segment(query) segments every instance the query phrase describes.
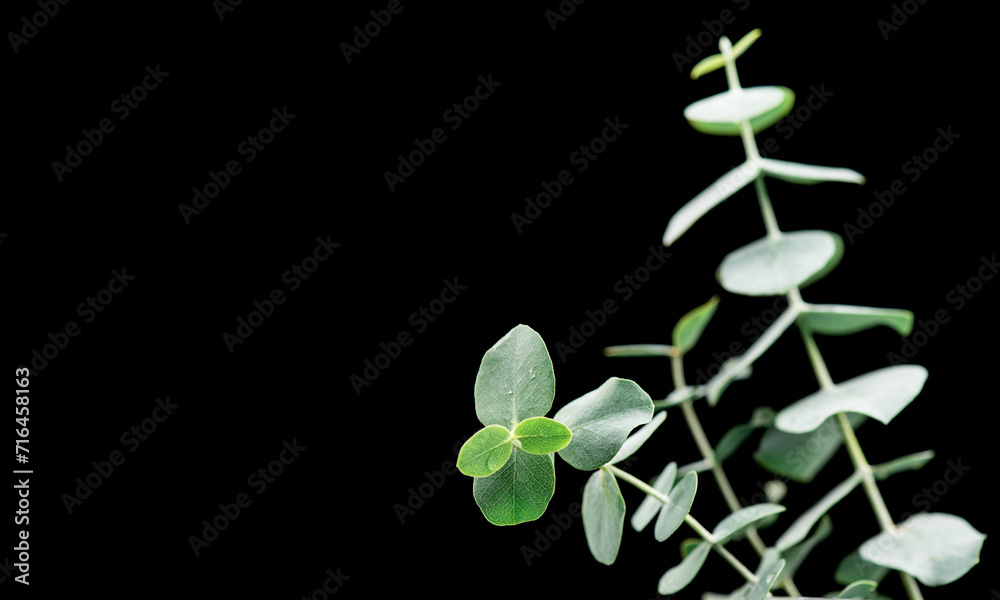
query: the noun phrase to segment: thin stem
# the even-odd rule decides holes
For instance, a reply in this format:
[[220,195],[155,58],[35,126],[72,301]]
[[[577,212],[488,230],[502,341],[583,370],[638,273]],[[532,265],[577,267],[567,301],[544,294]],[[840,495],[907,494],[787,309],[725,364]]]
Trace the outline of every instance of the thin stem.
[[911,600],[924,600],[917,581],[910,574],[900,571],[899,573],[903,583],[904,589],[906,590],[907,594]]
[[742,90],[739,80],[734,57],[732,51],[732,45],[730,40],[725,36],[721,36],[719,43],[719,47],[725,62],[725,70],[729,87],[733,92],[738,93]]
[[836,415],[843,434],[845,444],[857,472],[861,473],[865,490],[881,528],[885,531],[892,532],[896,529],[888,510],[876,484],[872,470],[862,450],[851,425],[845,413],[841,412]]
[[754,183],[757,193],[760,210],[764,221],[766,230],[769,238],[774,239],[780,236],[781,234],[774,211],[767,192],[763,176],[761,175],[756,178]]
[[755,584],[758,582],[758,578],[732,554],[723,546],[718,544],[713,545],[713,549],[725,559],[731,565],[751,584]]
[[[805,347],[817,379],[822,388],[828,390],[834,389],[835,385],[830,375],[825,362],[820,352],[810,329],[801,319],[798,323]],[[789,297],[790,303],[796,302],[790,292]],[[798,292],[796,287],[795,291],[797,296]],[[801,303],[800,298],[797,302]]]

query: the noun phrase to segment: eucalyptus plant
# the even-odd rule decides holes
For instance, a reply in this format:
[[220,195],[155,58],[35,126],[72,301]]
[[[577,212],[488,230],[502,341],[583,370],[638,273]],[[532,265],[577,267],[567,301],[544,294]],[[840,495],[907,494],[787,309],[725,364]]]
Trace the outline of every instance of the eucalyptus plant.
[[[882,325],[908,336],[913,326],[913,313],[899,309],[806,302],[799,291],[828,274],[840,261],[845,247],[839,235],[821,230],[781,231],[766,188],[767,177],[805,185],[826,182],[864,183],[857,171],[762,158],[754,137],[792,110],[795,95],[782,86],[741,87],[735,62],[761,35],[756,29],[734,44],[722,36],[718,53],[703,60],[692,69],[693,80],[723,68],[729,89],[689,105],[683,113],[694,129],[712,135],[741,137],[747,161],[723,175],[671,217],[662,241],[670,247],[705,214],[752,182],[767,235],[726,255],[716,273],[721,287],[730,293],[749,296],[787,296],[788,307],[740,356],[729,359],[705,385],[687,385],[683,361],[712,319],[720,301],[717,296],[684,315],[673,329],[671,343],[616,346],[604,349],[610,357],[655,356],[669,360],[675,391],[655,401],[633,381],[614,377],[547,417],[556,394],[552,360],[540,335],[525,325],[516,326],[485,353],[475,384],[476,415],[484,427],[463,445],[456,463],[461,472],[474,478],[473,495],[485,518],[495,525],[515,525],[542,517],[555,490],[555,454],[572,467],[592,473],[583,490],[582,515],[587,543],[594,559],[609,566],[616,561],[625,528],[626,506],[618,482],[631,484],[647,495],[631,514],[630,527],[641,532],[655,520],[652,533],[657,541],[667,541],[686,523],[698,538],[680,540],[681,560],[660,575],[658,593],[676,594],[694,580],[711,552],[717,553],[747,581],[729,594],[704,593],[704,600],[761,600],[780,588],[792,598],[818,598],[802,595],[792,577],[815,545],[833,533],[829,510],[860,486],[865,492],[880,530],[831,570],[834,580],[844,587],[822,598],[886,598],[876,590],[889,571],[898,571],[909,600],[922,599],[920,586],[941,586],[957,580],[977,563],[986,536],[960,517],[944,513],[920,513],[894,524],[877,482],[901,471],[919,469],[934,457],[928,450],[872,465],[863,452],[854,430],[870,417],[886,426],[920,393],[929,373],[919,365],[893,365],[835,383],[822,356],[815,336],[847,335]],[[713,408],[733,382],[750,376],[753,364],[793,325],[799,329],[819,390],[780,409],[757,406],[750,421],[732,428],[715,444],[709,442],[694,405],[702,399]],[[760,466],[794,482],[810,483],[843,444],[855,472],[827,492],[814,506],[792,519],[780,503],[787,489],[775,479],[766,489],[767,502],[742,507],[724,469],[724,463],[758,430],[764,431],[754,458]],[[670,461],[650,483],[617,466],[640,449],[673,410],[679,410],[703,459],[681,467]],[[692,513],[700,475],[709,471],[731,512],[709,530]],[[752,570],[726,548],[745,540],[753,546],[760,559]],[[768,546],[757,529],[783,523],[783,532]]]

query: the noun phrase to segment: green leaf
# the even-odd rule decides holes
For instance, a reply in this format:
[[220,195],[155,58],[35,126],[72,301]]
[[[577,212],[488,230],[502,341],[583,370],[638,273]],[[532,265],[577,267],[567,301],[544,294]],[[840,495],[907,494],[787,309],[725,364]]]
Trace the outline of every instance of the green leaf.
[[687,556],[692,551],[703,541],[699,538],[686,538],[680,542],[679,547],[680,552],[682,558]]
[[815,523],[828,513],[830,509],[857,487],[862,481],[862,474],[856,472],[830,491],[812,507],[800,515],[777,541],[773,546],[780,551],[784,551],[794,546],[806,538]]
[[525,452],[515,447],[506,464],[498,471],[487,477],[474,479],[473,495],[487,520],[496,525],[512,525],[535,520],[541,517],[554,494],[555,484],[555,476],[553,455],[536,455]]
[[678,353],[675,348],[669,345],[659,344],[635,344],[633,345],[622,345],[606,347],[603,352],[604,356],[609,357],[671,357]]
[[819,305],[806,304],[799,318],[815,333],[827,335],[844,335],[851,334],[881,325],[889,327],[902,336],[908,336],[912,330],[914,314],[907,310],[830,304]]
[[613,564],[617,556],[621,542],[625,512],[625,503],[618,484],[613,474],[606,469],[602,468],[594,472],[589,479],[584,489],[582,505],[582,517],[588,545],[594,557],[600,562],[607,565]]
[[668,570],[661,578],[658,585],[658,592],[662,595],[674,594],[680,591],[690,583],[703,565],[708,553],[712,545],[703,541],[693,550],[676,566]]
[[820,521],[814,533],[808,538],[799,544],[781,552],[782,557],[786,560],[786,566],[782,572],[777,585],[781,585],[783,581],[794,577],[794,574],[814,547],[821,541],[827,538],[832,531],[832,525],[830,517],[826,515]]
[[736,136],[740,135],[742,121],[748,121],[754,133],[758,133],[775,123],[790,112],[796,95],[788,88],[780,86],[759,86],[726,91],[695,102],[685,108],[684,115],[688,122],[697,131],[713,135]]
[[950,583],[958,579],[979,562],[979,555],[986,536],[974,528],[965,520],[960,517],[946,513],[921,513],[912,516],[897,526],[897,532],[883,532],[861,545],[858,552],[862,558],[875,564],[908,573],[927,586],[938,586]]
[[528,326],[517,325],[485,353],[475,383],[476,415],[484,425],[501,425],[512,431],[520,421],[533,417],[544,416],[551,408],[555,390],[555,383],[552,362],[542,338]]
[[[634,513],[631,519],[631,525],[636,531],[641,532],[657,515],[663,505],[658,499],[647,494]],[[657,477],[652,485],[657,491],[664,494],[668,494],[674,482],[677,472],[677,467],[676,462],[670,462]]]
[[919,470],[931,460],[936,454],[932,451],[923,451],[925,452],[916,453],[905,456],[877,465],[872,466],[873,473],[876,478],[883,480],[896,473],[911,470]]
[[768,296],[785,294],[793,288],[810,281],[817,275],[830,270],[839,260],[842,253],[842,242],[839,235],[831,232],[815,230],[780,233],[777,238],[765,237],[734,251],[725,257],[718,270],[717,277],[722,287],[731,292],[751,296]]
[[840,561],[834,576],[836,582],[843,585],[848,585],[856,581],[863,580],[869,580],[879,582],[888,574],[889,570],[884,567],[874,564],[862,558],[859,553],[859,550],[856,550]]
[[712,535],[717,543],[723,543],[729,538],[754,523],[771,515],[783,512],[787,509],[779,504],[763,503],[745,507],[727,516],[713,530]]
[[674,346],[680,349],[682,353],[687,353],[693,348],[707,325],[716,311],[720,296],[715,295],[707,302],[685,314],[674,327],[672,334],[672,339]]
[[654,530],[654,536],[657,541],[664,541],[677,530],[684,521],[690,511],[697,488],[697,474],[692,472],[685,475],[671,490],[668,495],[669,503],[664,505],[660,511]]
[[500,469],[509,459],[513,446],[513,438],[507,429],[498,425],[491,425],[480,430],[464,443],[457,458],[457,467],[463,474],[474,477],[486,477]]
[[726,432],[715,447],[714,454],[717,461],[722,462],[729,458],[757,429],[768,427],[773,421],[775,412],[766,406],[755,409],[750,422],[736,425]]
[[608,464],[613,465],[627,459],[639,449],[665,420],[667,413],[664,411],[655,415],[652,421],[642,427],[627,438],[618,452]]
[[[692,80],[696,80],[701,76],[725,66],[725,57],[721,54],[714,54],[702,60],[692,68],[690,76]],[[758,27],[747,34],[732,46],[732,56],[734,60],[744,53],[761,35],[761,31]]]
[[709,592],[702,595],[702,600],[741,600],[750,588],[750,584],[746,583],[741,586],[729,594],[718,594]]
[[532,454],[546,454],[558,451],[567,446],[571,441],[572,433],[564,424],[546,417],[533,417],[519,423],[513,433],[523,450]]
[[867,580],[860,580],[852,583],[848,586],[836,596],[837,598],[852,599],[863,599],[867,598],[874,592],[879,582]]
[[662,242],[664,246],[670,246],[696,222],[713,208],[743,188],[758,177],[761,171],[758,161],[747,161],[723,175],[680,208],[671,218],[664,234]]
[[785,565],[784,559],[778,559],[774,561],[763,561],[761,568],[756,574],[758,581],[750,587],[744,595],[740,597],[740,600],[762,600],[769,595],[770,590],[778,580],[779,576]]
[[838,384],[833,389],[823,389],[793,403],[778,413],[775,420],[775,427],[790,433],[805,433],[818,427],[828,418],[840,412],[852,412],[866,415],[887,424],[919,394],[927,378],[927,369],[918,365],[895,365],[873,371]]
[[766,158],[760,158],[762,171],[767,175],[793,183],[809,185],[824,182],[841,182],[863,184],[867,181],[864,176],[852,169],[819,166]]
[[[808,484],[827,463],[842,443],[840,428],[835,418],[831,417],[815,430],[805,434],[790,434],[779,430],[772,426],[767,429],[754,456],[757,463],[772,472],[792,480]],[[848,418],[855,430],[868,419],[862,415],[849,412]]]
[[557,412],[554,418],[567,426],[573,434],[570,444],[559,452],[563,459],[576,468],[582,470],[592,470],[604,465],[613,459],[620,449],[630,431],[637,426],[649,422],[654,414],[651,398],[634,381],[618,378],[610,378],[598,388],[569,403]]

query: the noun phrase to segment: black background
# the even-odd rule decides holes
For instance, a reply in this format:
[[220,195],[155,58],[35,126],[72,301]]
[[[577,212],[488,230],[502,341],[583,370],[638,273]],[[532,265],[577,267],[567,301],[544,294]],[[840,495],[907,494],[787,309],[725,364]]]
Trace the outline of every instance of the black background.
[[[615,284],[642,265],[675,210],[744,157],[738,140],[697,134],[682,118],[685,105],[725,89],[721,72],[692,82],[674,59],[724,15],[723,33],[735,40],[757,26],[765,34],[739,62],[743,85],[787,85],[805,102],[813,85],[833,94],[795,129],[768,130],[757,140],[776,139],[775,158],[854,168],[869,177],[866,186],[769,184],[782,229],[826,229],[846,235],[846,256],[831,276],[803,292],[806,300],[907,308],[924,322],[945,308],[950,317],[912,359],[931,371],[924,392],[889,428],[872,422],[858,432],[872,463],[929,448],[938,456],[920,472],[899,475],[881,485],[894,518],[919,509],[911,501],[959,460],[971,469],[931,509],[962,515],[987,535],[996,529],[991,515],[996,283],[989,282],[959,309],[948,296],[996,252],[990,138],[989,53],[979,26],[993,17],[955,2],[926,2],[886,39],[876,22],[891,19],[893,4],[703,3],[679,6],[588,1],[553,30],[544,14],[558,3],[410,3],[348,63],[340,48],[387,3],[246,2],[219,18],[212,3],[71,2],[24,44],[4,52],[8,190],[2,203],[0,257],[4,275],[6,369],[24,364],[72,319],[82,332],[31,378],[31,584],[37,598],[94,588],[105,598],[308,597],[333,569],[345,574],[341,598],[414,593],[440,597],[585,597],[607,590],[628,598],[654,598],[658,576],[678,561],[677,538],[661,544],[627,529],[617,564],[607,568],[590,558],[579,519],[528,567],[520,551],[578,498],[586,476],[557,460],[557,488],[548,514],[536,523],[497,529],[482,519],[465,476],[435,474],[477,427],[472,392],[480,357],[509,328],[525,322],[543,335],[556,362],[556,409],[613,376],[633,378],[656,399],[672,389],[664,365],[654,360],[614,361],[600,357],[606,344],[667,341],[675,319],[717,292],[723,297],[716,319],[688,361],[690,378],[734,342],[749,343],[742,327],[774,302],[722,293],[713,272],[726,253],[764,234],[752,193],[745,190],[701,221],[671,249],[668,262],[625,302]],[[788,334],[758,363],[753,379],[733,385],[716,409],[698,405],[712,440],[763,404],[780,407],[816,389],[800,341]],[[832,591],[835,563],[878,529],[859,490],[832,513],[836,529],[796,578],[807,595]],[[837,381],[886,365],[903,344],[897,333],[881,329],[819,342]],[[570,164],[569,156],[617,116],[629,128],[519,234],[510,217]],[[651,478],[668,461],[698,458],[678,415],[673,415],[634,463],[635,474]],[[987,540],[980,565],[948,588],[924,589],[926,598],[988,598],[994,586],[992,540]],[[407,181],[390,191],[383,174],[439,126],[449,135]],[[244,170],[188,224],[177,206],[235,158]],[[187,539],[244,491],[254,502],[196,558]],[[842,450],[814,486],[791,484],[786,504],[797,514],[851,471]],[[232,353],[221,337],[279,286],[287,299]],[[578,351],[561,360],[553,348],[609,297],[620,307]],[[114,450],[126,450],[124,463],[69,515],[62,499]],[[107,116],[117,127],[59,182],[51,165]],[[180,407],[132,454],[119,438],[167,396]],[[349,380],[404,330],[413,342],[359,395]],[[285,106],[296,117],[251,164],[236,149]],[[307,449],[259,496],[246,480],[294,439]],[[109,107],[157,64],[170,75],[123,121]],[[294,292],[281,278],[326,236],[341,246]],[[75,308],[104,287],[116,268],[136,278],[89,324]],[[442,114],[489,75],[501,85],[454,131]],[[751,461],[751,442],[728,467],[738,494],[749,497],[771,476]],[[684,597],[736,588],[740,578],[714,555]],[[902,166],[948,127],[961,136],[914,182]],[[468,289],[423,331],[409,320],[454,278]],[[845,228],[898,178],[907,191],[849,241]],[[705,479],[693,513],[709,526],[726,514],[713,483]],[[3,31],[18,31],[39,5],[21,0],[4,4]],[[401,522],[399,508],[430,478],[440,486]],[[8,578],[0,584],[5,596],[28,591]],[[889,577],[884,593],[903,598],[897,577]],[[733,552],[753,566],[752,550],[737,543]],[[631,508],[642,495],[623,490]]]

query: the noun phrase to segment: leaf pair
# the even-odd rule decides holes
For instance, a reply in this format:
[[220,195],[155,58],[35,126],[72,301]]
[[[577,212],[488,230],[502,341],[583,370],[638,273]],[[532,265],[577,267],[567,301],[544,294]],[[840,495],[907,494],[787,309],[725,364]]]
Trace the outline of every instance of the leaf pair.
[[519,423],[512,432],[501,425],[489,425],[475,434],[461,447],[456,466],[463,474],[475,477],[486,477],[500,469],[508,460],[515,446],[528,453],[538,455],[549,454],[565,447],[570,441],[572,434],[563,423],[544,417],[533,417]]

